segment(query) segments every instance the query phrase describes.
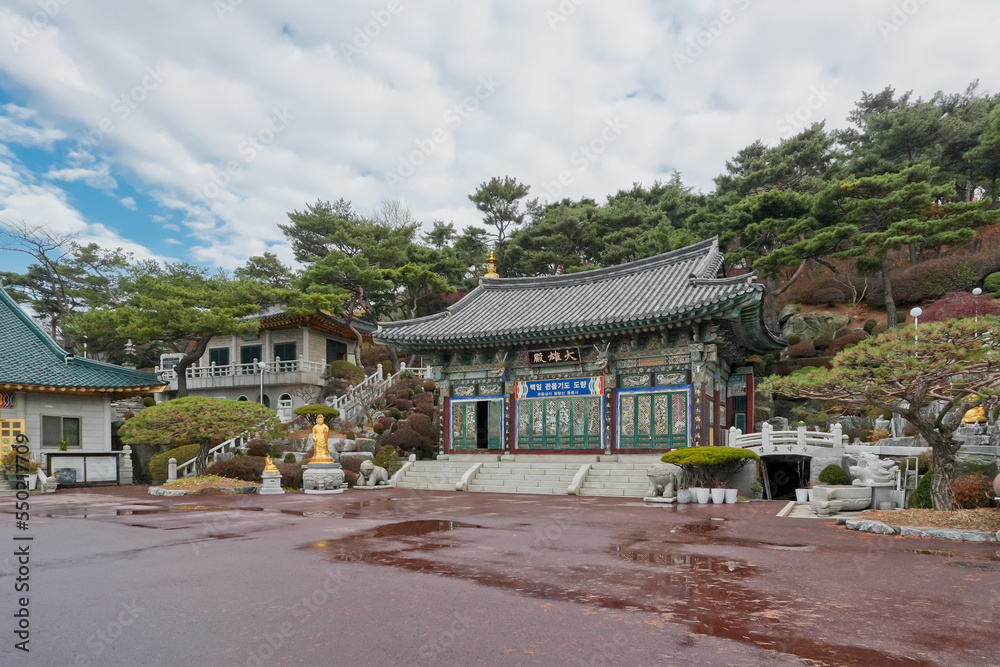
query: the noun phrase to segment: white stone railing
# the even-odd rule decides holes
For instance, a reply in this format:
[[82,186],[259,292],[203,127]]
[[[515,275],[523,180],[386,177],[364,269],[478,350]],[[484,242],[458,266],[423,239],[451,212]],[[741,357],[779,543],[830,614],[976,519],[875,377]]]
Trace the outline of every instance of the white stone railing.
[[[226,441],[210,449],[208,457],[208,466],[216,462],[220,454],[233,452],[244,444],[244,436],[240,435]],[[168,475],[168,481],[173,481],[174,479],[187,477],[195,474],[197,457],[176,466],[176,473],[172,476]]]
[[341,419],[345,421],[356,422],[363,412],[366,405],[372,404],[374,400],[383,395],[387,389],[400,379],[403,374],[410,370],[416,377],[427,379],[432,377],[432,369],[428,367],[407,368],[405,362],[400,364],[400,371],[383,378],[383,366],[379,364],[376,371],[361,382],[348,388],[341,396],[327,398],[325,402],[327,406],[338,410]]
[[843,448],[845,444],[841,424],[836,423],[830,432],[808,431],[805,426],[799,426],[796,430],[780,431],[774,431],[770,424],[763,422],[760,433],[753,433],[743,434],[740,429],[733,427],[729,429],[728,446],[745,448],[778,445],[792,445],[837,448]]
[[[259,366],[257,361],[245,364],[214,365],[214,363],[207,366],[191,366],[186,369],[185,376],[190,379],[239,376],[266,373],[278,373],[311,372],[321,374],[325,372],[326,362],[307,361],[301,358],[283,361],[280,357],[271,362],[267,362],[263,368]],[[157,367],[155,371],[162,381],[176,381],[177,375],[174,369],[162,370]]]

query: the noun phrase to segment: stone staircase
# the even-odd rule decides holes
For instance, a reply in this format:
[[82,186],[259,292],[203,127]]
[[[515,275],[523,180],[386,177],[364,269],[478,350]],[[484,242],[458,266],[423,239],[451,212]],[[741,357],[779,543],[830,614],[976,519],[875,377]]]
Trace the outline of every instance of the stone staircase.
[[645,472],[649,465],[660,460],[658,456],[635,455],[627,457],[619,457],[620,461],[602,461],[594,463],[580,491],[580,495],[588,496],[643,497],[648,489],[648,479]]
[[429,460],[425,461],[415,461],[403,472],[396,484],[397,488],[421,489],[428,490],[455,491],[457,483],[463,475],[473,464],[466,461],[458,462],[454,461]]
[[495,461],[485,462],[470,484],[468,490],[475,492],[548,494],[567,495],[567,489],[581,466],[580,462],[548,462]]
[[648,487],[645,471],[650,464],[659,460],[655,455],[610,456],[586,455],[518,455],[514,457],[490,455],[452,455],[447,460],[417,461],[404,471],[397,482],[397,488],[405,488],[455,491],[458,484],[468,472],[468,492],[479,492],[566,495],[575,477],[585,466],[590,467],[578,494],[584,496],[643,497]]

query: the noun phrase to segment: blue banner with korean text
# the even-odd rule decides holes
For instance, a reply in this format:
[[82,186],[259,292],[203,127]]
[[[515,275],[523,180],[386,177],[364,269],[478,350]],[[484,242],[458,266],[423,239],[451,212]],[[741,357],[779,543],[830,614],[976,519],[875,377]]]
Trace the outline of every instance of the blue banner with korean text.
[[568,396],[601,396],[604,391],[604,376],[581,378],[558,379],[531,381],[523,381],[515,383],[515,398],[519,399],[528,398],[542,398]]

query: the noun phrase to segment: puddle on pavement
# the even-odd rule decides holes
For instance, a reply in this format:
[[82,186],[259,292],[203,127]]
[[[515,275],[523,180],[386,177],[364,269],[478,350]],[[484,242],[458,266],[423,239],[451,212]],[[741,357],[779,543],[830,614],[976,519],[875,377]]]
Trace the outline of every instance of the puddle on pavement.
[[1000,563],[992,562],[983,562],[955,561],[946,563],[950,566],[986,572],[1000,572]]
[[[515,552],[525,557],[498,569],[485,563],[443,558],[428,552],[467,545],[457,528],[483,528],[461,522],[421,520],[384,525],[360,534],[306,544],[299,548],[320,550],[333,562],[356,562],[460,580],[542,600],[569,602],[608,610],[644,612],[663,615],[665,621],[688,625],[694,633],[717,637],[799,657],[810,665],[901,665],[922,667],[933,663],[885,654],[875,650],[790,636],[792,631],[782,620],[804,612],[787,600],[775,598],[742,583],[756,574],[757,566],[752,562],[670,550],[660,540],[647,542],[649,549],[638,546],[642,540],[612,549],[618,562],[627,561],[636,566],[594,568],[578,567],[555,575],[545,567],[550,564],[549,550]],[[708,532],[720,526],[707,524],[680,524],[689,535]],[[781,549],[808,549],[810,545],[769,545]],[[712,543],[728,543],[711,538]]]

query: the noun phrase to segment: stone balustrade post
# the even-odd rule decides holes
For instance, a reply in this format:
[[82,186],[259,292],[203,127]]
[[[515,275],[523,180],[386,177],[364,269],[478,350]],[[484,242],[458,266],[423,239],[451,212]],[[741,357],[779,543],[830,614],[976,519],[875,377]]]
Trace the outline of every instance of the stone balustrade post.
[[806,425],[798,425],[796,431],[797,438],[796,441],[798,446],[802,447],[806,446]]
[[177,477],[177,462],[176,458],[170,458],[168,462],[168,475],[167,482],[176,481]]
[[739,439],[742,434],[741,430],[734,426],[729,428],[729,435],[728,439],[727,446],[732,447],[740,447]]
[[839,423],[835,423],[832,429],[833,439],[833,448],[843,448],[844,444],[844,438],[842,430],[842,424],[838,422]]
[[378,379],[380,380],[384,379],[383,371],[383,367],[381,363],[377,365],[377,371],[376,369]]
[[764,422],[761,426],[762,446],[769,446],[771,443],[771,432],[773,427],[768,422]]
[[132,450],[130,446],[126,445],[123,448],[123,453],[120,458],[119,479],[119,485],[133,485],[133,468],[131,456]]

